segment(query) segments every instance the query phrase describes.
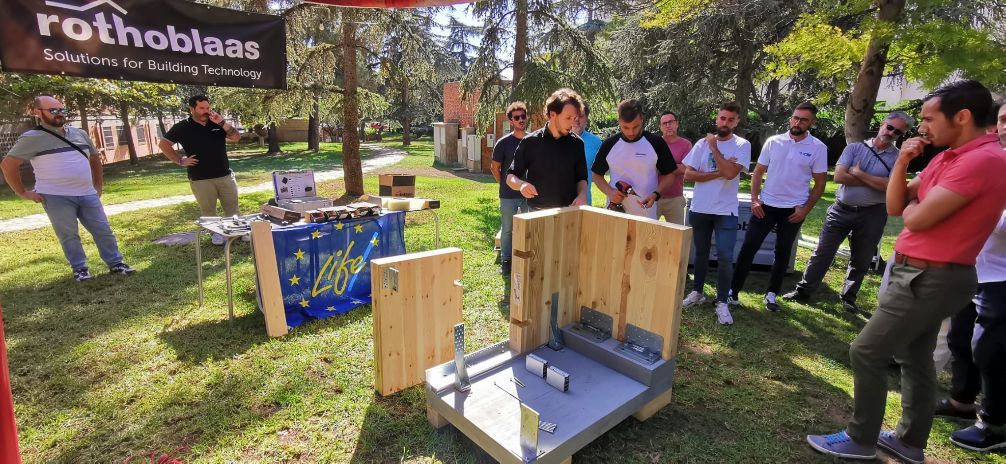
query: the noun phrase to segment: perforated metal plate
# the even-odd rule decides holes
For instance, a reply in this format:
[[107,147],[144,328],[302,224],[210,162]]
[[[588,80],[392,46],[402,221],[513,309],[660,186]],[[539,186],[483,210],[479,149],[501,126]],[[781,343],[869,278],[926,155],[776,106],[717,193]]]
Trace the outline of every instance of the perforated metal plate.
[[455,365],[455,388],[459,391],[468,391],[470,388],[470,381],[466,370],[464,348],[464,323],[454,325],[454,343]]
[[606,314],[582,305],[580,314],[579,323],[573,325],[572,330],[586,337],[591,337],[597,342],[601,342],[610,338],[613,326],[613,318]]
[[651,364],[660,358],[663,345],[663,337],[659,335],[628,323],[627,323],[625,340],[619,346],[619,350],[628,355],[646,363]]

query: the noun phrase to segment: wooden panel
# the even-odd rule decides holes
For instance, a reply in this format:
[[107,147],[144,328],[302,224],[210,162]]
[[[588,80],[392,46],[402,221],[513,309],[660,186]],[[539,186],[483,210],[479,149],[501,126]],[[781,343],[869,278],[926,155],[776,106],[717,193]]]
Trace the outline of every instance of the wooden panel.
[[625,265],[628,232],[631,221],[620,216],[603,213],[607,210],[591,208],[583,211],[581,234],[581,253],[578,280],[577,307],[586,306],[611,316],[613,320],[614,330],[613,335],[620,339],[624,336],[625,319],[624,314],[623,288],[625,283],[621,272]]
[[642,407],[640,410],[633,414],[633,417],[640,421],[645,421],[654,415],[671,402],[672,398],[672,389],[669,389],[655,398]]
[[[371,260],[372,299],[375,360],[375,388],[381,395],[387,395],[423,382],[426,369],[453,359],[453,327],[462,321],[463,288],[455,282],[462,278],[462,251],[456,247]],[[391,268],[397,269],[397,290],[385,284],[384,271]]]
[[573,322],[578,313],[576,303],[577,280],[580,252],[580,210],[576,208],[564,208],[533,212],[515,216],[514,225],[513,252],[514,258],[511,277],[511,321],[520,327],[526,327],[529,322],[531,334],[521,334],[518,338],[523,341],[514,348],[524,352],[547,342],[553,294],[559,293],[559,326]]
[[272,233],[272,224],[267,221],[252,221],[251,226],[252,242],[258,285],[258,289],[261,299],[261,309],[264,314],[267,334],[272,337],[284,336],[288,333],[284,306]]

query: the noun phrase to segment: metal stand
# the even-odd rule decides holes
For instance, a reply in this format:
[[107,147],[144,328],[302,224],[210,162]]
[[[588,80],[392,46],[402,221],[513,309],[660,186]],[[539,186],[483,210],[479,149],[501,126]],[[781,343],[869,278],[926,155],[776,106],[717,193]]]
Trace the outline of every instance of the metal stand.
[[235,234],[231,233],[222,233],[211,226],[211,224],[203,224],[197,222],[198,228],[195,235],[196,255],[197,266],[198,296],[199,306],[202,307],[204,303],[203,272],[203,264],[201,248],[201,238],[204,232],[216,233],[224,236],[225,274],[229,322],[233,325],[234,315],[233,292],[231,257],[231,247],[233,242],[248,234],[244,233]]

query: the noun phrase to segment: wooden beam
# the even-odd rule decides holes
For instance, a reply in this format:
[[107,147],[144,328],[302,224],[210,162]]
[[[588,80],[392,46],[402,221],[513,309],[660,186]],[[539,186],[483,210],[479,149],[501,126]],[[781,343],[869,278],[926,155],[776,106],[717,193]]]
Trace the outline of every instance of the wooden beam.
[[251,221],[252,244],[258,287],[262,305],[261,309],[264,314],[267,334],[271,337],[279,337],[287,334],[288,330],[278,269],[278,265],[275,254],[275,248],[272,235],[272,224],[268,221]]
[[640,410],[633,414],[633,417],[640,421],[646,421],[670,403],[672,399],[672,389],[669,389],[655,398],[642,407]]

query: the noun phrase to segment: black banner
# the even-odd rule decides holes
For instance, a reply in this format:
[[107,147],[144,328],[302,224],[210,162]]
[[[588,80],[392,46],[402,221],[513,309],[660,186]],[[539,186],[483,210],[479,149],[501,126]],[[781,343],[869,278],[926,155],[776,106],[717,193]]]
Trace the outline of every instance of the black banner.
[[186,84],[271,88],[286,88],[286,41],[284,20],[277,16],[249,13],[203,5],[181,0],[0,0],[0,63],[5,71]]

